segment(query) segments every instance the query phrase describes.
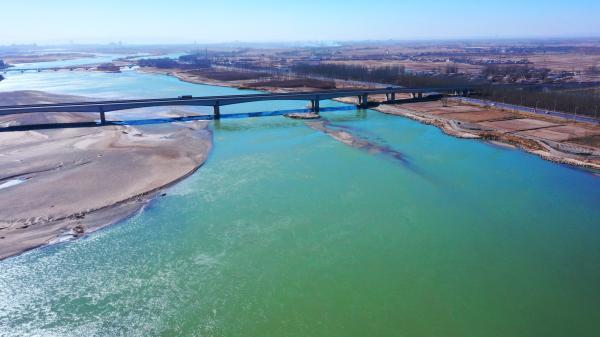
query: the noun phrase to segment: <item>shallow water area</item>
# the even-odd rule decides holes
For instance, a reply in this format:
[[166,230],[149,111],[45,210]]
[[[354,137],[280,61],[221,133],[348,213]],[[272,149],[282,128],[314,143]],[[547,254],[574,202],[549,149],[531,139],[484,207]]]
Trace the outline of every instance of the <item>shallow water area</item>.
[[5,189],[10,187],[15,186],[22,183],[26,181],[25,179],[11,179],[4,182],[0,183],[0,189]]

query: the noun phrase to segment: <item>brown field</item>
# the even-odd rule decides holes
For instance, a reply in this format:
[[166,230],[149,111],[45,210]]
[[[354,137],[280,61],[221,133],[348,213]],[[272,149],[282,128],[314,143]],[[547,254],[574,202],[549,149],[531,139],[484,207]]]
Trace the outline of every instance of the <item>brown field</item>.
[[578,125],[565,125],[559,126],[546,128],[542,129],[525,131],[518,133],[525,135],[540,138],[547,139],[559,142],[574,139],[586,139],[584,138],[600,135],[600,130],[595,129],[582,126]]
[[299,88],[304,87],[304,88],[327,89],[335,89],[336,85],[335,81],[328,81],[313,79],[301,79],[284,79],[278,80],[276,79],[264,81],[260,81],[246,84],[245,86],[252,88],[263,87],[295,88]]
[[187,71],[186,73],[191,75],[204,77],[215,80],[224,81],[231,81],[252,80],[264,78],[269,76],[268,74],[259,72],[247,71],[249,72],[242,71],[222,70],[204,69],[195,70]]
[[515,114],[509,112],[496,110],[489,110],[483,109],[479,111],[473,111],[454,113],[447,113],[443,114],[443,117],[458,120],[468,122],[498,121],[510,119],[515,118]]
[[429,102],[421,102],[402,104],[409,109],[421,112],[423,112],[435,115],[472,112],[489,111],[474,106],[466,105],[452,105],[444,106],[441,101],[433,101]]
[[592,136],[580,138],[570,140],[569,142],[580,145],[588,146],[596,148],[600,148],[600,135],[596,135]]
[[521,118],[517,119],[498,121],[492,121],[482,122],[481,125],[498,130],[504,132],[512,132],[529,130],[560,125],[553,123],[536,119],[526,118]]
[[592,55],[581,53],[568,53],[566,54],[552,53],[540,54],[528,55],[527,59],[537,67],[548,68],[559,71],[581,71],[590,66],[596,66],[600,65],[600,55]]

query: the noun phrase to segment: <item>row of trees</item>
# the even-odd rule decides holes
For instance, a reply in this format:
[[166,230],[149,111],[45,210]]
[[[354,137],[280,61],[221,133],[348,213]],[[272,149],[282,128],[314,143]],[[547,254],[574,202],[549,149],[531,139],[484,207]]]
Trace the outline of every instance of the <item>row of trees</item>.
[[139,66],[144,67],[153,67],[163,69],[177,68],[184,69],[202,69],[211,67],[211,62],[206,58],[198,54],[193,54],[189,55],[185,55],[178,58],[178,60],[167,58],[142,59],[137,62]]
[[[407,73],[405,67],[400,65],[392,66],[370,68],[365,66],[341,64],[327,64],[297,64],[292,67],[292,71],[297,74],[317,76],[347,80],[382,83],[403,86],[426,86],[445,87],[466,85],[471,83],[467,78],[459,76],[438,75],[434,76]],[[450,72],[456,69],[449,69]]]
[[576,91],[554,90],[547,90],[537,87],[499,86],[491,85],[487,85],[478,87],[478,92],[485,98],[489,100],[542,109],[554,111],[560,111],[575,114],[587,115],[596,117],[600,116],[600,95],[595,94],[593,90],[580,90]]
[[532,72],[533,68],[526,64],[525,65],[507,64],[489,64],[484,67],[481,73],[486,76],[498,76],[496,75],[504,76],[523,77],[527,78],[530,74]]
[[179,64],[176,60],[169,58],[158,58],[154,59],[141,59],[137,62],[140,67],[151,67],[163,69],[176,68]]
[[[585,90],[569,91],[557,89],[552,89],[548,86],[542,85],[533,86],[517,85],[493,85],[489,82],[480,80],[475,81],[461,76],[408,74],[403,66],[394,66],[370,68],[358,65],[332,64],[298,64],[291,69],[298,74],[318,76],[330,78],[371,82],[411,87],[417,87],[421,86],[432,87],[470,86],[486,99],[537,108],[577,114],[596,116],[600,115],[600,96],[593,90]],[[519,74],[525,76],[535,71],[528,66],[514,66],[486,67],[487,74],[498,75],[502,74],[513,75]]]

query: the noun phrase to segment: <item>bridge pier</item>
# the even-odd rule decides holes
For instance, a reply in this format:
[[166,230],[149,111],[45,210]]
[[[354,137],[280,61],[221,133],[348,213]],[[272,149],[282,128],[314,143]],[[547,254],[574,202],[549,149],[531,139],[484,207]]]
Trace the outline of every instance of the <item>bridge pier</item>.
[[360,107],[364,108],[368,106],[368,95],[366,94],[362,94],[364,95],[358,96],[359,106]]
[[105,113],[103,108],[101,105],[99,108],[100,117],[100,121],[101,125],[105,125],[106,123]]
[[386,95],[386,99],[388,103],[390,102],[394,102],[396,99],[396,93],[394,92],[390,93],[387,93]]
[[311,111],[317,114],[320,112],[320,100],[318,99],[312,99],[311,102],[310,107]]
[[221,118],[220,110],[220,106],[217,101],[217,103],[213,106],[214,115],[214,119],[217,120]]

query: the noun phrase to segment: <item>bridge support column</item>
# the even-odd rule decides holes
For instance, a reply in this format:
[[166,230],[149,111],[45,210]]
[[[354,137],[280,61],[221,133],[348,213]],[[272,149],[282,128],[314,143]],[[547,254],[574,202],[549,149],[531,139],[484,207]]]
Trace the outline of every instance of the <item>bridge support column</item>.
[[422,99],[423,97],[423,93],[419,92],[417,95],[417,98]]
[[105,125],[106,123],[105,113],[103,107],[101,107],[99,108],[100,112],[99,110],[100,116],[100,121],[101,125]]
[[396,98],[395,93],[391,92],[393,93],[386,93],[386,100],[388,103],[393,102],[397,99]]
[[214,114],[214,119],[217,120],[221,118],[220,110],[220,106],[217,101],[217,103],[213,106]]
[[363,107],[363,108],[368,106],[368,96],[369,95],[365,94],[358,97],[359,103],[359,107]]
[[315,100],[311,100],[311,111],[317,114],[320,112],[320,100],[318,99],[313,99]]

